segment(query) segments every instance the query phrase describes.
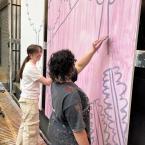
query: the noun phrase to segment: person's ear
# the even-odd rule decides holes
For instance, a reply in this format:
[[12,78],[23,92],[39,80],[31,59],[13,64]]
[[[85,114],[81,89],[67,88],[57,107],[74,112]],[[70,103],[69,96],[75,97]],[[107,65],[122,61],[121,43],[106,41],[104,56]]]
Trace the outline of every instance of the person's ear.
[[33,55],[32,54],[28,54],[29,58],[31,59]]

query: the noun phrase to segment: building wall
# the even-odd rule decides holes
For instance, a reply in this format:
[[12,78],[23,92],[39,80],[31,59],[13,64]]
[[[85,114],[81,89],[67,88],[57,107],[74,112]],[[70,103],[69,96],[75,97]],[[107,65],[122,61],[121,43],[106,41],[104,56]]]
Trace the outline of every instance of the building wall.
[[[0,64],[7,73],[10,72],[9,55],[9,46],[7,46],[11,44],[9,44],[10,34],[9,27],[12,26],[12,33],[11,38],[14,39],[20,39],[20,4],[20,0],[12,0],[12,11],[11,15],[12,17],[12,21],[10,21],[10,15],[9,11],[10,9],[9,0],[0,0],[0,29],[1,27],[0,40],[1,44],[0,45],[0,52],[1,62]],[[19,62],[20,55],[18,51],[13,51],[14,50],[18,50],[20,49],[20,45],[13,42],[12,48],[12,60],[11,58],[12,63],[11,68],[12,66],[12,74],[13,80],[15,80],[17,72],[19,65],[16,66],[16,63],[20,63]],[[9,76],[9,74],[6,75]]]
[[9,50],[8,46],[9,38],[8,23],[8,7],[6,7],[1,10],[0,11],[0,19],[1,35],[1,66],[5,68],[7,71],[8,69],[8,62]]
[[[44,40],[44,36],[43,38],[44,32],[44,0],[30,0],[32,1],[27,0],[23,0],[21,3],[21,65],[27,54],[27,49],[28,45],[33,44],[37,44],[42,46],[43,48]],[[40,71],[43,72],[42,64],[43,62],[43,55],[37,65]],[[40,110],[41,108],[42,101],[41,96],[43,95],[40,95]]]

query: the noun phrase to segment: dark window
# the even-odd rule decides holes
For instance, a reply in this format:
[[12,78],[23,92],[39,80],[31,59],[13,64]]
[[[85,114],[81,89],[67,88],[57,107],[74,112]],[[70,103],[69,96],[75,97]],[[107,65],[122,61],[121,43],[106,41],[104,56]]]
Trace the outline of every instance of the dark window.
[[143,0],[142,3],[141,13],[140,20],[139,31],[138,38],[137,49],[140,50],[145,50],[145,1]]

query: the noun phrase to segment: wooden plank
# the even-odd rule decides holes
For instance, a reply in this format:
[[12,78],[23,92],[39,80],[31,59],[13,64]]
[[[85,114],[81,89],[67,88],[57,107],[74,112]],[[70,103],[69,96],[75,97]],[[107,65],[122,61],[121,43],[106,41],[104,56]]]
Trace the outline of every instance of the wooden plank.
[[[21,118],[21,111],[20,109],[14,101],[7,91],[3,92],[5,93],[0,92],[0,107],[2,110],[5,116],[4,118],[1,114],[0,117],[0,145],[15,145],[17,135],[20,124]],[[46,144],[39,135],[39,145],[46,145]],[[0,87],[1,89],[1,85]]]

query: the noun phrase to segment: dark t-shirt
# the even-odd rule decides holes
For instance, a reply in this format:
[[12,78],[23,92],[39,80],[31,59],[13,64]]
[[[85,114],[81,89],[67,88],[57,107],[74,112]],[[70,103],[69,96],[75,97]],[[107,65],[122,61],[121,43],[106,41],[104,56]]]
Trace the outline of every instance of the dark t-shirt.
[[52,144],[53,145],[78,145],[74,137],[73,132],[76,132],[86,129],[88,136],[89,139],[89,110],[88,99],[85,94],[78,86],[71,82],[66,82],[68,83],[52,83],[51,90],[52,97],[52,101],[53,111],[51,115],[48,130],[48,135],[49,139]]

